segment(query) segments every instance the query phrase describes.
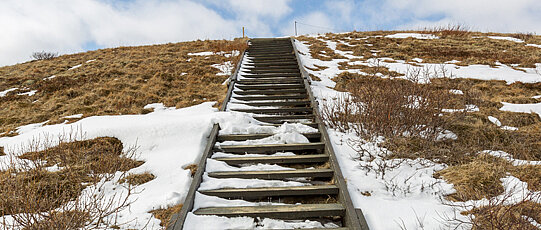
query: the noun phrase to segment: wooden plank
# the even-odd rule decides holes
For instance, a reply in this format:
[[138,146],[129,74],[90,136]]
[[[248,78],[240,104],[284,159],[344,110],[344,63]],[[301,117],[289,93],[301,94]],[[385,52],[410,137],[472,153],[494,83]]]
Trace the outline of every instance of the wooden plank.
[[307,114],[305,115],[287,115],[267,116],[254,116],[253,118],[259,121],[266,122],[281,122],[287,120],[309,119],[314,119],[315,116],[312,114]]
[[[229,135],[219,135],[217,139],[217,141],[240,141],[249,140],[260,139],[268,137],[273,135],[275,134],[233,134]],[[303,135],[309,139],[313,139],[320,138],[322,134],[318,133],[302,133],[302,135]]]
[[305,177],[320,178],[328,178],[333,177],[333,170],[329,169],[298,169],[296,170],[283,170],[261,171],[234,171],[212,172],[208,172],[208,177],[219,178],[230,178],[253,179],[267,179],[271,180],[291,178]]
[[277,79],[272,80],[266,78],[264,79],[250,79],[240,80],[236,82],[236,84],[243,85],[259,85],[278,84],[295,84],[302,83],[302,79],[298,78]]
[[298,72],[298,66],[274,66],[268,67],[264,66],[246,67],[245,65],[244,70],[253,70],[257,71],[268,70],[286,70],[290,71],[291,70],[297,70]]
[[308,143],[286,144],[275,144],[253,145],[221,145],[214,148],[215,152],[238,153],[272,153],[284,151],[312,150],[324,149],[326,143],[318,142],[313,143]]
[[313,109],[308,107],[300,107],[296,108],[287,108],[267,109],[231,109],[234,111],[251,113],[262,114],[279,114],[298,113],[310,113],[314,110]]
[[238,100],[247,101],[267,100],[277,100],[296,99],[306,99],[307,97],[308,96],[304,94],[300,94],[298,95],[282,95],[262,96],[234,96],[232,97]]
[[278,89],[304,89],[304,85],[300,84],[278,84],[274,85],[236,85],[235,87],[239,89],[246,90],[251,90]]
[[251,78],[261,78],[278,77],[299,77],[302,75],[299,73],[284,73],[266,74],[248,74],[244,73],[243,75],[242,73],[242,77]]
[[262,70],[248,69],[243,69],[243,72],[247,73],[260,74],[264,74],[281,73],[294,73],[298,72],[298,69],[274,69]]
[[238,91],[234,91],[235,94],[240,95],[274,95],[293,94],[300,93],[305,94],[306,92],[306,90],[302,88],[298,88],[300,89],[292,89],[268,90],[250,90]]
[[[317,129],[319,126],[319,124],[317,123],[301,123],[301,124],[312,127]],[[272,126],[277,127],[282,125],[284,124],[266,124],[262,126]]]
[[243,104],[251,106],[309,106],[311,102],[303,100],[298,100],[300,101],[291,101],[273,102],[244,102],[240,103]]
[[305,186],[283,187],[275,187],[253,188],[231,188],[211,190],[203,190],[197,191],[203,194],[211,196],[215,196],[225,198],[238,198],[245,199],[264,198],[269,197],[292,196],[299,196],[322,195],[333,195],[338,193],[338,188],[334,185],[316,185],[312,186]]
[[278,205],[256,206],[221,207],[217,207],[201,208],[195,211],[194,214],[199,215],[214,215],[230,217],[244,216],[253,217],[259,217],[281,219],[291,219],[314,218],[320,217],[341,216],[345,210],[342,204],[332,203],[330,204],[311,204],[289,205]]
[[255,157],[234,157],[218,158],[214,158],[214,160],[219,160],[231,165],[237,165],[251,163],[280,164],[294,164],[317,163],[323,163],[328,161],[328,155],[324,154],[312,154],[308,155],[304,155],[282,156],[277,156]]

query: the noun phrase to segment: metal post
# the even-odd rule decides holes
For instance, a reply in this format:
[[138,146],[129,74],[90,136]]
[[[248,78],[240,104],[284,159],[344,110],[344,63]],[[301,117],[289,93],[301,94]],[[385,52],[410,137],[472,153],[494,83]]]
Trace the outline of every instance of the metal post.
[[242,31],[243,35],[242,37],[245,38],[245,31],[244,27],[242,27]]
[[298,22],[294,21],[295,32],[295,36],[297,36],[297,23]]

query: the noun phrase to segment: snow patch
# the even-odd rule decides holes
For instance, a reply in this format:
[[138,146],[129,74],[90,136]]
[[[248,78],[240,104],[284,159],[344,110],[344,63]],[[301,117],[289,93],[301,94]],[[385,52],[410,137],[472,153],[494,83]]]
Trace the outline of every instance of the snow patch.
[[502,40],[511,41],[519,43],[524,43],[524,41],[523,40],[511,37],[497,36],[489,36],[487,37],[491,39]]
[[436,36],[431,34],[410,33],[409,33],[398,33],[396,34],[384,36],[387,38],[408,38],[410,37],[418,39],[438,39],[440,38]]

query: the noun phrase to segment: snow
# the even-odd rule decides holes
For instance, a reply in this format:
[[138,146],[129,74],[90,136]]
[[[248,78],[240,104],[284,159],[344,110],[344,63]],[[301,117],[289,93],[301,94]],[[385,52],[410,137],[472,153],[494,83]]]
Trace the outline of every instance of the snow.
[[45,80],[50,80],[56,77],[56,75],[52,75],[52,76],[44,78],[42,79]]
[[510,162],[515,166],[526,165],[541,165],[541,161],[532,161],[516,159],[510,154],[506,152],[502,151],[484,150],[486,151],[481,151],[480,153],[488,154],[493,156],[502,158]]
[[83,114],[77,114],[73,115],[65,116],[62,118],[73,119],[82,118]]
[[500,127],[502,125],[500,121],[495,117],[491,116],[488,116],[489,121],[496,125],[496,126]]
[[86,61],[86,63],[90,63],[95,61],[97,60],[94,59]]
[[232,70],[234,69],[234,65],[230,62],[232,61],[227,61],[227,62],[220,64],[215,64],[211,65],[211,66],[220,70],[220,72],[215,75],[222,76],[228,76],[232,74]]
[[36,95],[34,94],[38,91],[36,90],[32,90],[27,92],[16,94],[18,95],[22,95],[31,96]]
[[205,56],[214,55],[214,53],[209,51],[203,51],[205,52],[192,53],[188,53],[188,55],[193,56]]
[[82,66],[82,64],[81,64],[74,66],[68,69],[69,70],[77,69],[78,68]]
[[431,34],[410,33],[409,33],[396,33],[398,34],[388,35],[384,37],[387,38],[408,38],[410,37],[418,39],[438,39],[440,38],[436,36]]
[[0,97],[3,97],[7,95],[8,92],[9,94],[9,92],[17,90],[19,88],[12,88],[2,91],[0,91]]
[[[156,176],[155,179],[138,187],[135,194],[129,199],[135,203],[119,213],[119,222],[130,222],[122,227],[140,229],[148,222],[148,229],[160,229],[159,220],[153,218],[149,211],[160,208],[166,208],[182,202],[185,197],[191,181],[189,170],[184,170],[182,166],[194,163],[202,153],[212,126],[215,122],[224,123],[231,121],[240,126],[247,125],[255,121],[252,117],[233,112],[217,112],[217,109],[212,107],[213,103],[205,103],[191,107],[178,109],[164,107],[161,103],[146,105],[145,108],[153,108],[154,112],[142,115],[100,116],[87,117],[71,124],[65,124],[45,125],[46,122],[19,127],[17,131],[19,136],[0,138],[0,146],[4,146],[7,156],[0,156],[0,162],[5,163],[12,156],[16,156],[23,153],[25,149],[21,147],[36,139],[49,138],[51,147],[58,144],[58,137],[70,132],[85,133],[80,139],[91,139],[96,137],[109,136],[120,139],[126,149],[134,146],[138,147],[138,159],[146,162],[139,167],[131,170],[128,173],[138,173],[149,172]],[[121,184],[111,182],[106,185],[106,197],[111,197],[125,190]],[[273,182],[276,187],[282,183],[292,186],[299,186],[303,184],[299,182]],[[242,185],[239,181],[227,182],[220,183],[212,183],[220,185]],[[270,180],[258,183],[260,184],[274,184]],[[258,186],[257,185],[250,182],[250,186]],[[273,132],[280,127],[273,127]],[[229,126],[223,123],[224,128]],[[46,146],[40,146],[41,150]]]
[[453,89],[449,90],[450,93],[459,95],[463,95],[464,94],[463,91],[456,89]]
[[419,63],[423,62],[423,59],[419,58],[413,58],[412,60]]
[[489,36],[487,37],[491,39],[502,40],[511,41],[519,43],[523,43],[524,42],[523,40],[511,37],[497,36]]
[[503,106],[503,107],[500,108],[500,110],[505,111],[515,112],[528,113],[537,113],[541,118],[541,103],[529,104],[516,104],[504,102],[502,102]]
[[537,48],[541,48],[541,45],[535,44],[526,44],[526,46],[537,47]]

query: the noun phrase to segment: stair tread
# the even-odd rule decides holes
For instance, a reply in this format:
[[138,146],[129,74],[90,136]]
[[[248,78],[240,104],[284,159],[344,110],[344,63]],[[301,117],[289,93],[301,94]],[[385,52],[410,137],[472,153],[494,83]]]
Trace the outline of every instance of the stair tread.
[[333,216],[342,216],[346,210],[340,203],[331,203],[329,204],[309,204],[287,205],[277,205],[255,206],[218,207],[201,208],[195,211],[194,214],[199,215],[207,215],[230,216],[228,217],[237,216],[264,217],[271,218],[278,218],[293,219],[314,217]]

